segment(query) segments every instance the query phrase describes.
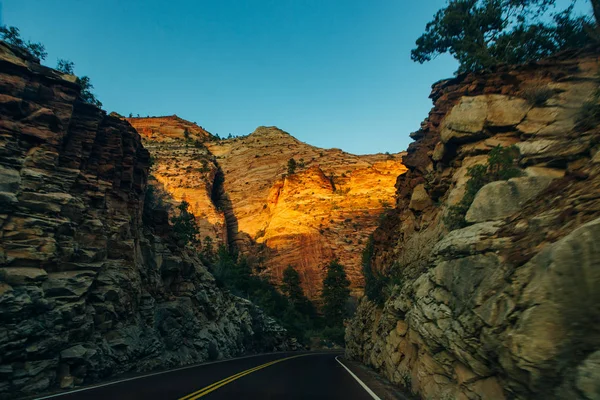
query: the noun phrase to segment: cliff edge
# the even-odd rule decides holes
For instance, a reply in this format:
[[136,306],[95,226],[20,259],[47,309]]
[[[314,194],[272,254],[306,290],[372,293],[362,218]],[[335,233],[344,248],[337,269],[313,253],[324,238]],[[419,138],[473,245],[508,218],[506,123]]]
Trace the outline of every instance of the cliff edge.
[[78,99],[80,89],[74,76],[66,75],[22,58],[4,43],[0,45],[0,397],[21,396],[59,387],[66,388],[128,371],[144,371],[251,353],[292,349],[295,345],[284,330],[249,302],[222,291],[215,285],[214,279],[194,254],[178,247],[172,239],[166,213],[143,214],[150,158],[136,131],[126,122]]
[[347,355],[372,366],[397,384],[424,398],[449,399],[600,399],[600,251],[600,129],[592,111],[599,109],[599,49],[589,49],[565,52],[539,62],[518,66],[499,66],[493,70],[461,75],[433,86],[434,106],[403,160],[409,171],[398,178],[396,211],[375,230],[371,263],[373,278],[391,281],[384,295],[362,300],[358,312],[346,330]]

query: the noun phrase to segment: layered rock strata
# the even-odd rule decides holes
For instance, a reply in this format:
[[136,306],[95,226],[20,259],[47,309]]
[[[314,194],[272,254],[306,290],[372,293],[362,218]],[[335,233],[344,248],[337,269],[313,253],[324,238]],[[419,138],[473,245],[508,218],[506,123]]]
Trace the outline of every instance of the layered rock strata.
[[[581,126],[589,107],[598,107],[598,48],[563,53],[547,60],[516,67],[501,66],[491,71],[465,74],[434,85],[432,96],[435,106],[411,143],[404,161],[409,171],[398,179],[396,212],[376,229],[372,267],[381,274],[394,274],[399,282],[382,308],[364,298],[346,333],[347,355],[373,366],[396,383],[425,398],[488,399],[598,399],[600,395],[600,313],[598,291],[600,281],[600,131],[598,126]],[[464,196],[469,167],[486,163],[492,147],[515,145],[519,150],[518,164],[523,176],[490,183],[480,189],[466,214],[467,227],[452,230],[444,225],[445,217]]]
[[126,372],[169,367],[249,353],[288,349],[295,345],[284,330],[250,303],[221,291],[215,284],[214,279],[194,254],[177,246],[171,238],[167,215],[159,212],[143,214],[150,158],[137,133],[126,121],[78,100],[80,88],[72,77],[20,57],[10,46],[0,44],[0,397],[22,396],[58,387],[69,387]]
[[[202,237],[209,236],[216,242],[226,242],[256,260],[275,283],[280,282],[283,270],[289,265],[296,267],[300,274],[305,292],[311,299],[318,298],[326,264],[336,258],[346,267],[355,295],[360,295],[363,283],[361,272],[361,254],[369,234],[374,230],[382,213],[393,204],[396,178],[406,170],[402,163],[402,154],[352,155],[337,149],[320,149],[304,143],[276,127],[260,127],[248,136],[217,141],[204,131],[193,130],[174,117],[128,118],[141,135],[155,162],[151,172],[159,185],[175,199],[188,201],[199,223]],[[292,157],[298,164],[293,174],[288,174],[287,163]]]

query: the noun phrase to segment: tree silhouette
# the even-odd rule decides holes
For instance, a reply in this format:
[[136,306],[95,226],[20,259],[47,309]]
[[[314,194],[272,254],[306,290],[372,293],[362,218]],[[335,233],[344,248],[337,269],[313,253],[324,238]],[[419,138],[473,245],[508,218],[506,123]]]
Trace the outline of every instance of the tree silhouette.
[[327,273],[323,283],[322,299],[323,301],[323,312],[325,319],[327,325],[331,327],[341,327],[346,316],[346,303],[350,296],[350,292],[349,288],[350,282],[347,277],[343,266],[337,260],[333,260],[327,267]]
[[[428,61],[443,53],[451,53],[460,63],[459,72],[476,70],[490,67],[499,63],[522,63],[544,57],[566,48],[580,48],[593,40],[587,32],[592,24],[590,17],[573,17],[573,4],[560,12],[549,12],[557,0],[450,0],[447,6],[436,13],[432,21],[427,24],[425,33],[417,39],[415,48],[410,52],[412,60],[421,63]],[[598,9],[595,3],[594,10]]]

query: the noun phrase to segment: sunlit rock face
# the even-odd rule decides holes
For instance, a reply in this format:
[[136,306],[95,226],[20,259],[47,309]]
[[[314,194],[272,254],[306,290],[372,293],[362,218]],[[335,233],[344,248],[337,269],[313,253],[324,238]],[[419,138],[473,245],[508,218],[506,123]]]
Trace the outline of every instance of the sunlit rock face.
[[212,276],[194,253],[180,248],[172,237],[166,212],[143,215],[150,157],[137,132],[120,117],[78,100],[79,90],[74,78],[22,58],[15,50],[0,41],[0,398],[24,397],[48,390],[89,383],[129,371],[138,372],[251,353],[293,349],[295,345],[284,329],[249,302],[219,290]]
[[[393,265],[397,284],[381,308],[364,298],[346,332],[346,354],[374,367],[394,382],[427,399],[600,399],[600,308],[600,246],[600,130],[598,126],[578,127],[584,111],[598,101],[599,48],[576,52],[566,52],[541,62],[514,67],[501,66],[492,71],[463,74],[433,86],[434,106],[403,160],[409,171],[398,178],[396,207],[374,232],[373,269],[389,275]],[[522,176],[489,183],[480,188],[466,213],[466,227],[454,230],[445,225],[443,216],[463,198],[470,167],[486,163],[492,147],[514,145],[519,149],[518,164]]]
[[[324,265],[337,257],[346,268],[355,294],[359,294],[363,285],[360,261],[362,251],[369,235],[374,229],[382,213],[394,203],[396,177],[405,172],[401,154],[353,155],[337,149],[320,149],[299,141],[289,134],[275,127],[259,127],[249,136],[217,141],[210,137],[203,129],[174,117],[128,119],[141,135],[154,160],[152,174],[163,189],[175,199],[188,201],[199,222],[202,238],[207,235],[221,243],[228,243],[262,263],[275,284],[280,281],[283,269],[289,265],[296,267],[300,273],[305,291],[310,298],[317,298],[321,289]],[[299,164],[293,174],[288,174],[288,162],[292,158]],[[188,129],[188,139],[183,134]]]
[[163,201],[175,203],[185,200],[189,203],[191,211],[196,215],[202,238],[209,236],[216,243],[227,243],[227,229],[224,213],[218,209],[216,202],[213,198],[218,196],[213,192],[219,189],[213,187],[218,171],[215,157],[210,153],[204,144],[213,137],[200,126],[175,116],[166,117],[132,118],[126,118],[140,135],[145,147],[150,153],[152,161],[150,184],[166,194]]

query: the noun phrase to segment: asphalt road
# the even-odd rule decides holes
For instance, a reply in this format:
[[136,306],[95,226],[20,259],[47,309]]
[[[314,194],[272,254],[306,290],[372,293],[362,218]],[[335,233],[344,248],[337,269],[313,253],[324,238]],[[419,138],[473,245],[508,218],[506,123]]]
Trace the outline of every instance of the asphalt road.
[[289,353],[271,354],[231,360],[164,372],[73,391],[44,398],[51,398],[59,400],[130,399],[168,399],[195,400],[200,398],[209,400],[222,399],[362,399],[366,400],[374,398],[334,359],[341,353]]

